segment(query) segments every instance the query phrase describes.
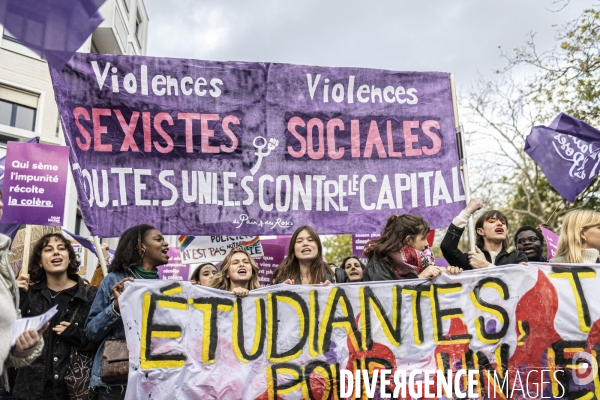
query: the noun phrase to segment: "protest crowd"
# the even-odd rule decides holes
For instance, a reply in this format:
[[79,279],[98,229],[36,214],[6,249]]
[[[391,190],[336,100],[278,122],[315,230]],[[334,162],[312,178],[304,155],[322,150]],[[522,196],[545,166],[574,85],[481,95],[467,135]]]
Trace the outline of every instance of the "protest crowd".
[[[78,353],[93,358],[88,394],[99,399],[120,399],[125,398],[128,366],[124,327],[121,319],[119,299],[126,282],[141,279],[158,279],[157,267],[168,262],[168,245],[160,231],[149,225],[137,225],[122,233],[107,276],[93,286],[77,275],[78,264],[70,241],[59,233],[46,234],[35,244],[29,264],[29,274],[15,278],[4,257],[0,269],[3,287],[2,293],[2,347],[0,355],[4,360],[4,390],[18,399],[68,399],[71,388],[66,378],[73,366],[73,355]],[[459,274],[469,270],[512,264],[549,261],[542,255],[544,240],[537,228],[521,226],[511,238],[506,216],[498,209],[482,212],[476,222],[477,250],[464,253],[459,250],[458,243],[469,217],[482,208],[483,203],[472,198],[467,206],[453,221],[440,245],[449,267],[437,267],[426,240],[430,225],[423,217],[411,214],[391,215],[378,239],[367,242],[364,253],[368,261],[366,267],[359,256],[345,257],[340,267],[331,267],[324,261],[322,244],[318,233],[310,226],[298,227],[291,238],[288,255],[272,276],[272,284],[297,285],[331,284],[419,279],[434,279],[441,274]],[[592,210],[574,210],[567,214],[563,222],[557,254],[550,262],[571,263],[600,263],[600,213]],[[231,292],[240,297],[248,296],[251,291],[260,287],[258,280],[259,268],[251,255],[243,248],[234,248],[225,257],[218,270],[211,262],[196,267],[190,282]],[[59,307],[56,316],[39,331],[31,330],[22,333],[12,348],[8,346],[11,322],[19,312],[24,316],[40,315],[55,306]],[[125,367],[106,369],[106,351],[124,353]],[[2,236],[4,252],[11,239]],[[509,251],[511,240],[516,247]]]
[[[6,157],[0,159],[0,291],[0,399],[74,400],[247,398],[257,400],[365,398],[358,387],[360,374],[434,366],[439,370],[499,370],[506,378],[541,367],[554,372],[558,366],[575,371],[580,351],[595,355],[596,375],[577,390],[576,379],[554,377],[553,384],[539,391],[555,398],[590,399],[600,395],[600,302],[595,300],[600,260],[600,211],[577,206],[576,198],[596,181],[600,167],[600,131],[562,111],[549,126],[533,126],[521,152],[528,155],[556,193],[574,206],[562,216],[559,236],[548,231],[547,223],[509,227],[509,222],[521,219],[471,196],[453,74],[442,72],[400,72],[365,68],[319,67],[279,63],[227,62],[76,52],[103,19],[96,15],[103,0],[62,0],[51,7],[81,23],[67,36],[62,41],[36,37],[24,27],[29,19],[52,34],[52,13],[32,0],[0,0],[0,28],[6,24],[9,41],[20,42],[47,61],[64,145],[39,143],[39,136],[7,144]],[[326,259],[322,237],[335,234],[367,235],[362,250],[341,254],[339,267]],[[67,179],[77,194],[77,235],[68,233],[64,215]],[[186,276],[168,282],[161,274],[172,258],[175,249],[187,265]],[[266,269],[260,236],[277,236],[280,258]],[[99,258],[89,282],[84,271],[75,241]],[[357,371],[355,396],[341,396],[340,371]],[[13,264],[14,237],[25,224],[21,266]],[[479,398],[512,398],[505,389],[501,397],[489,395],[490,378],[478,380]],[[57,228],[32,239],[32,226]],[[434,229],[446,229],[438,248],[433,246]],[[26,107],[10,104],[10,121]],[[0,93],[23,94],[21,88],[10,92],[0,78]],[[224,245],[204,248],[197,244],[207,239]],[[82,221],[91,239],[78,236]],[[102,240],[119,240],[113,252]],[[179,247],[169,245],[170,235],[177,235]],[[382,379],[377,396],[389,386]]]

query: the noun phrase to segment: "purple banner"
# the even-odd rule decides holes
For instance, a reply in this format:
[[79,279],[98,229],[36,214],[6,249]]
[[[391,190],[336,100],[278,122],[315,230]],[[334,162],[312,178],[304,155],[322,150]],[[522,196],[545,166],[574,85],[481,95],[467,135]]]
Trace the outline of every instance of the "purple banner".
[[524,150],[540,167],[553,187],[558,191],[560,196],[573,203],[577,195],[583,191],[600,171],[600,131],[582,121],[561,112],[549,126],[534,126],[527,137]]
[[[0,223],[0,233],[9,236],[13,240],[16,234],[20,227],[21,223],[14,224],[10,224]],[[6,156],[0,158],[0,187],[3,187],[6,157]],[[39,136],[38,136],[27,139],[26,143],[39,143]]]
[[262,286],[268,286],[274,271],[281,263],[285,257],[285,247],[281,245],[269,244],[265,244],[264,241],[262,245],[264,253],[264,256],[260,257],[253,257],[260,269],[259,272],[259,281]]
[[2,219],[2,223],[12,223],[61,226],[63,222],[69,150],[68,146],[59,146],[19,142],[8,142],[3,187],[4,213]]
[[363,255],[365,244],[371,240],[377,239],[381,236],[380,233],[374,233],[370,234],[352,234],[352,243],[353,255],[360,258],[363,258]]
[[165,234],[208,235],[290,235],[298,225],[313,225],[320,234],[347,233],[358,230],[366,233],[379,232],[390,214],[415,213],[424,216],[433,228],[446,227],[465,205],[457,151],[449,74],[405,72],[351,68],[330,68],[294,65],[232,62],[226,63],[176,59],[90,54],[76,54],[64,69],[51,71],[67,143],[72,147],[71,157],[83,218],[92,233],[105,237],[119,236],[127,227],[150,220]]
[[171,247],[168,251],[169,263],[161,266],[157,267],[160,280],[187,281],[189,276],[189,265],[181,264],[181,258],[180,249]]

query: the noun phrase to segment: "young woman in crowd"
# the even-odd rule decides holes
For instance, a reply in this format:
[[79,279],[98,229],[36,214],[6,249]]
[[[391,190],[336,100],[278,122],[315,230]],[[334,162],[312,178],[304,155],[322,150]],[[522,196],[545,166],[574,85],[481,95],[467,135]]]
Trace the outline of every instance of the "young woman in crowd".
[[210,286],[213,278],[217,273],[216,267],[211,263],[204,263],[197,267],[194,271],[192,275],[190,280],[193,284],[197,284],[203,286]]
[[[57,312],[51,322],[51,329],[46,330],[43,335],[45,344],[42,353],[30,366],[19,368],[12,395],[20,399],[69,399],[64,377],[71,362],[71,347],[83,351],[91,351],[95,346],[87,340],[83,328],[97,289],[84,283],[83,279],[78,276],[79,263],[71,243],[61,233],[49,233],[40,238],[33,248],[29,262],[29,279],[33,284],[22,288],[20,307],[25,318],[42,314],[57,305]],[[27,281],[25,276],[20,280]]]
[[592,210],[575,210],[566,214],[563,221],[556,256],[549,261],[557,263],[597,263],[600,251],[600,213]]
[[119,298],[124,289],[124,283],[136,279],[158,279],[157,267],[168,262],[168,245],[161,232],[149,225],[142,224],[128,229],[121,236],[110,267],[110,273],[102,280],[96,297],[88,316],[85,326],[85,333],[90,340],[99,344],[93,363],[90,387],[97,387],[98,399],[124,399],[127,377],[106,382],[102,381],[102,359],[105,345],[107,338],[125,339],[124,327],[120,312]]
[[450,265],[455,265],[465,270],[484,268],[494,265],[502,265],[524,263],[528,261],[527,256],[518,249],[508,253],[508,224],[507,219],[503,213],[497,210],[491,210],[484,213],[478,218],[475,224],[476,236],[476,251],[464,253],[458,249],[459,240],[467,224],[469,217],[482,207],[482,203],[477,199],[471,199],[467,206],[452,222],[440,246],[444,257]]
[[242,249],[232,249],[221,264],[221,271],[212,278],[211,287],[232,292],[239,297],[243,297],[248,296],[250,290],[256,289],[260,287],[258,278],[259,268],[248,252]]
[[[27,276],[18,285],[15,279],[13,271],[8,262],[8,255],[11,243],[11,239],[7,236],[0,234],[0,375],[0,396],[4,397],[10,389],[8,383],[4,380],[7,375],[5,367],[24,367],[32,363],[42,352],[44,346],[43,333],[49,325],[48,322],[40,332],[33,330],[27,330],[18,337],[14,346],[11,346],[12,332],[14,321],[20,317],[20,296],[19,289],[22,285],[25,291],[29,288]],[[3,204],[2,199],[2,193],[0,189],[0,219],[2,215]]]
[[274,272],[271,281],[272,284],[286,283],[287,284],[315,284],[331,282],[336,282],[335,277],[332,271],[323,260],[323,254],[322,245],[318,234],[311,226],[300,226],[294,233],[291,238],[287,257],[282,263]]
[[[410,214],[390,215],[379,239],[369,241],[365,247],[365,254],[369,260],[364,274],[363,281],[379,281],[421,278],[436,278],[443,270],[433,265],[428,265],[428,258],[422,253],[428,245],[426,238],[429,231],[429,225],[421,216]],[[449,267],[445,270],[451,274],[458,274],[463,270],[455,267]]]
[[348,281],[353,282],[358,282],[362,281],[365,267],[361,260],[355,256],[351,256],[345,258],[341,264],[344,271],[345,271],[348,278]]

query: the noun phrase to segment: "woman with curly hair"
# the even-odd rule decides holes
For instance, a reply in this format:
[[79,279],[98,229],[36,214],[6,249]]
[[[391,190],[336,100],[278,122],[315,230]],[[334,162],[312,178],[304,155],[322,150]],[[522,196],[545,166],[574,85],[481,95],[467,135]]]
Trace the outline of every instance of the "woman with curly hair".
[[85,332],[88,338],[99,345],[93,363],[90,387],[97,387],[98,399],[124,399],[127,381],[126,377],[120,380],[106,382],[102,381],[102,358],[106,340],[111,337],[125,339],[125,331],[120,312],[119,298],[124,289],[124,283],[136,279],[158,279],[157,267],[168,262],[168,244],[164,239],[162,233],[150,225],[142,224],[128,229],[121,236],[110,267],[110,273],[103,279],[98,290],[98,294],[92,306],[85,324]]
[[308,284],[331,283],[336,281],[333,273],[323,259],[323,250],[319,235],[311,226],[300,226],[294,233],[291,238],[287,257],[274,272],[271,281],[272,284],[286,283],[287,284]]
[[92,351],[95,347],[86,338],[83,328],[87,315],[96,294],[96,288],[86,284],[78,274],[79,263],[71,243],[60,233],[45,234],[35,245],[29,259],[29,281],[33,283],[21,292],[20,307],[24,317],[29,317],[39,315],[56,306],[57,312],[51,322],[51,329],[46,330],[43,334],[45,344],[41,357],[37,358],[30,366],[18,369],[13,395],[20,399],[54,398],[59,399],[68,399],[69,397],[64,379],[65,374],[71,362],[70,357],[72,348],[82,351]]
[[[411,214],[391,215],[379,238],[371,241],[366,244],[364,253],[369,260],[364,274],[363,281],[376,281],[397,280],[421,278],[434,278],[442,273],[442,269],[428,263],[428,258],[422,253],[428,246],[426,238],[430,230],[429,225],[421,216]],[[455,267],[448,267],[445,271],[451,274],[458,274],[463,270]]]
[[256,289],[260,287],[258,278],[259,270],[258,266],[247,251],[238,248],[231,250],[221,264],[221,271],[212,278],[211,287],[232,292],[239,297],[243,297],[248,296],[250,290]]

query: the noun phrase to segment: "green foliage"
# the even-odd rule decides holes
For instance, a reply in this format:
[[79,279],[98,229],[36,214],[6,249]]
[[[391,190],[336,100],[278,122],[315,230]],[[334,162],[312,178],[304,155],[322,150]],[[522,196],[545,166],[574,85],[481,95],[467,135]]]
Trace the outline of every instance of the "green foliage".
[[328,262],[335,264],[339,267],[341,267],[341,263],[344,258],[352,255],[352,235],[349,234],[345,235],[332,235],[328,237],[323,240],[324,251],[324,255]]
[[[476,196],[484,198],[486,205],[493,205],[505,211],[513,228],[526,224],[534,226],[548,222],[549,228],[557,231],[564,216],[571,208],[600,209],[600,180],[597,176],[583,193],[579,194],[573,203],[565,201],[551,186],[541,170],[524,152],[524,142],[533,125],[548,124],[560,112],[565,112],[596,127],[600,126],[600,6],[596,5],[586,10],[578,18],[558,28],[556,45],[551,50],[539,52],[534,42],[535,34],[531,34],[525,45],[509,54],[503,53],[509,64],[504,70],[498,72],[500,79],[488,80],[481,79],[470,92],[467,103],[472,123],[480,128],[468,136],[473,143],[479,140],[486,145],[480,159],[474,158],[478,165],[474,175],[480,179],[473,188]],[[528,66],[525,76],[516,81],[511,74],[516,66]]]

